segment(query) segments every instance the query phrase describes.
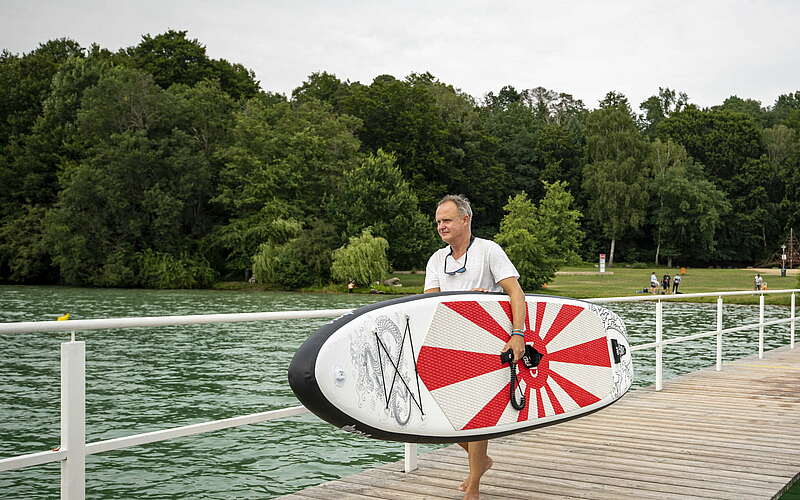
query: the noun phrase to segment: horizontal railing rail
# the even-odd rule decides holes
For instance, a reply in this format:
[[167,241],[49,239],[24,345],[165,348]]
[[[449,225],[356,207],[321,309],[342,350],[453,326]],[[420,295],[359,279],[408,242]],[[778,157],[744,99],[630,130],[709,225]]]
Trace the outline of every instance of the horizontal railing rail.
[[352,312],[354,309],[329,309],[325,310],[314,310],[271,312],[171,316],[117,318],[61,321],[42,321],[7,323],[0,323],[0,333],[65,332],[106,329],[171,326],[202,324],[246,322],[272,320],[311,319],[336,317]]
[[[72,334],[72,341],[62,343],[61,370],[61,446],[52,450],[0,459],[0,472],[60,461],[62,465],[61,498],[70,500],[85,498],[85,456],[130,447],[234,427],[305,414],[309,412],[304,406],[297,406],[239,416],[89,443],[85,443],[85,342],[74,340],[74,332],[92,330],[260,321],[329,318],[351,313],[354,309],[328,309],[322,310],[127,318],[0,323],[0,334],[19,334],[37,332],[67,332]],[[597,298],[586,301],[599,304],[647,301],[656,301],[655,342],[631,345],[631,352],[654,348],[656,352],[655,381],[656,390],[662,390],[663,347],[687,341],[717,336],[717,370],[721,370],[722,335],[755,328],[759,328],[759,358],[763,357],[764,327],[790,323],[790,347],[794,349],[796,320],[795,316],[796,294],[800,289],[777,290],[745,291]],[[663,339],[663,301],[717,296],[717,329],[669,339]],[[759,294],[759,322],[722,329],[723,297]],[[790,317],[764,322],[764,296],[768,294],[791,294]],[[405,444],[405,471],[416,469],[416,444]]]

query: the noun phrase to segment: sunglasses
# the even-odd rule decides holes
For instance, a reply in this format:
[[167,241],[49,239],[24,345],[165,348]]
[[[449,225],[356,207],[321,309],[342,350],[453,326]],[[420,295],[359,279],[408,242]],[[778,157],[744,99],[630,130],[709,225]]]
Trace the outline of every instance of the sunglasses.
[[448,254],[445,258],[444,263],[444,273],[450,276],[454,276],[457,274],[466,272],[466,268],[468,256],[468,252],[474,240],[474,237],[472,237],[465,253],[465,258],[464,263],[461,268],[457,269],[453,271],[447,271],[447,258],[450,257],[452,258],[453,251],[452,246]]

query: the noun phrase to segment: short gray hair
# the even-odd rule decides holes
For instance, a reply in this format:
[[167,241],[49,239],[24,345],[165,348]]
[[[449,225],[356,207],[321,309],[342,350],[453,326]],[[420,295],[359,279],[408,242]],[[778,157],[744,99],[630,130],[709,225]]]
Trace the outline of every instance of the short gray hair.
[[453,202],[456,206],[460,215],[465,216],[469,216],[471,222],[473,214],[469,200],[463,195],[458,195],[448,194],[443,197],[437,204],[437,208],[443,204],[447,202]]

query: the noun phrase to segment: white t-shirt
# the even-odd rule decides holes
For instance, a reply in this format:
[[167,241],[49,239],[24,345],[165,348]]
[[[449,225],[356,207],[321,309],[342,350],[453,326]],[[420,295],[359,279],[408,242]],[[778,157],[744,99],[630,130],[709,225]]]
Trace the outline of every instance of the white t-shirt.
[[[510,277],[519,278],[519,274],[515,267],[501,247],[493,241],[480,238],[475,238],[465,255],[456,261],[450,253],[450,245],[437,251],[432,255],[427,263],[424,290],[438,288],[442,291],[454,291],[471,290],[475,288],[483,288],[493,292],[499,292],[503,289],[496,283]],[[447,271],[451,272],[461,268],[466,263],[466,272],[449,275],[445,273],[445,258],[447,262]]]

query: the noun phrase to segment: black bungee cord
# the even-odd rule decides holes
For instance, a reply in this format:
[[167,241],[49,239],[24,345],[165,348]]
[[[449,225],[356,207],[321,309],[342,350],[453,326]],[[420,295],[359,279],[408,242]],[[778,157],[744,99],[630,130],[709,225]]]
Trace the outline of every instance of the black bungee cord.
[[[516,364],[513,359],[514,357],[513,352],[510,348],[507,352],[500,354],[501,364],[510,363],[510,384],[509,388],[510,396],[510,401],[513,408],[519,411],[525,408],[526,403],[526,399],[522,391],[517,383],[516,370]],[[526,344],[524,353],[521,360],[526,367],[530,369],[534,368],[538,366],[543,356],[530,344]],[[520,398],[519,402],[516,400],[515,387],[520,393]]]

